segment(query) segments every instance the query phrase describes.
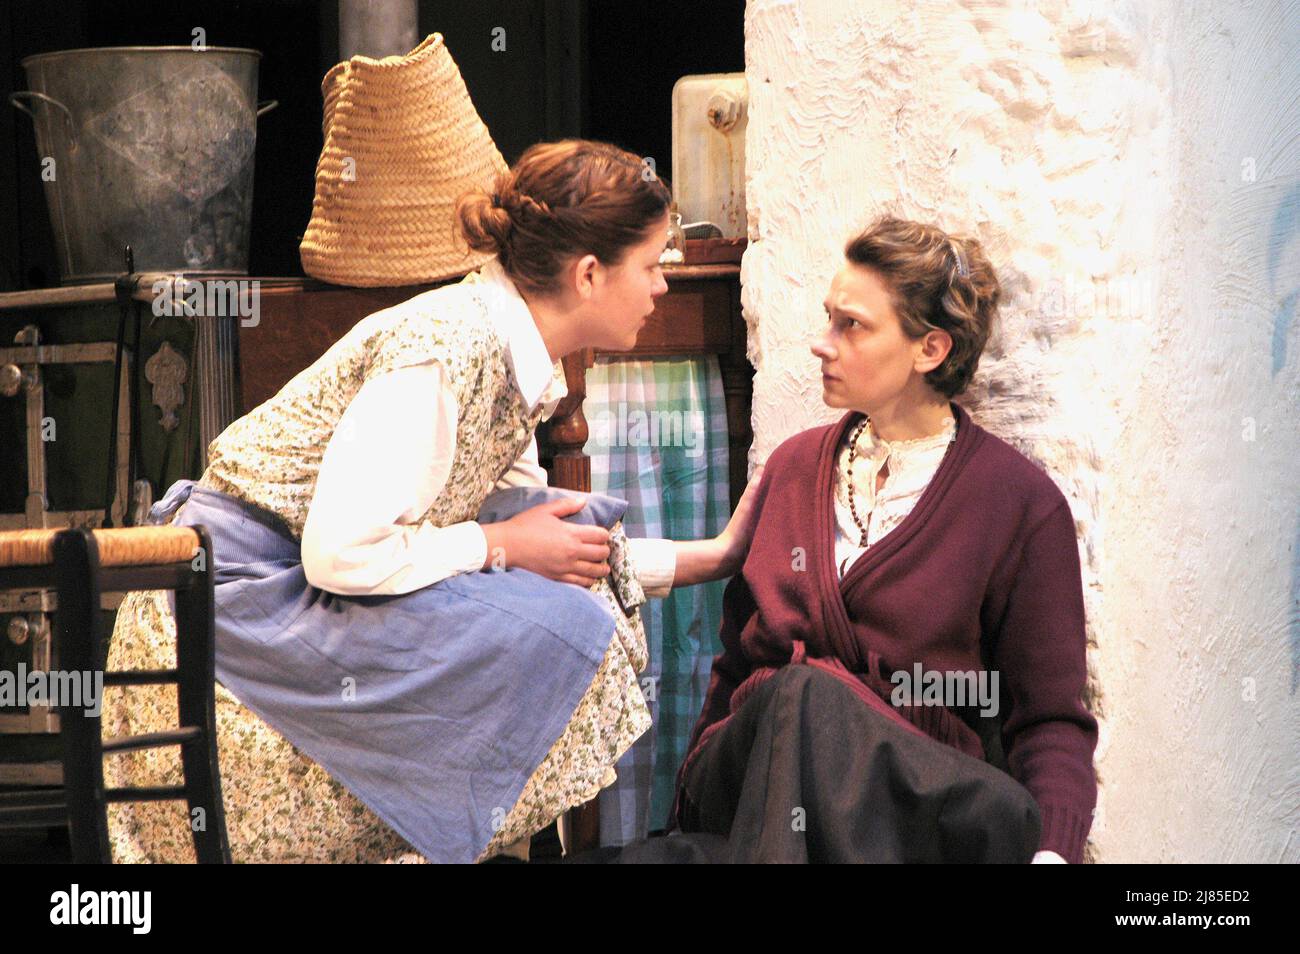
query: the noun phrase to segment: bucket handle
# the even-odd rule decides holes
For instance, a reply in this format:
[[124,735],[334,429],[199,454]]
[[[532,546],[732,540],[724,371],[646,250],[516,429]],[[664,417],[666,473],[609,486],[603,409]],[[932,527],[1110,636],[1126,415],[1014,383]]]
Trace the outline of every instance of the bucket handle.
[[[35,91],[18,91],[9,94],[9,100],[14,107],[27,114],[35,121],[37,117],[33,111],[22,102],[23,98],[31,97],[54,106],[63,111],[71,136],[75,128],[72,115],[68,107],[61,102],[45,94]],[[75,136],[73,138],[75,146]]]
[[278,100],[265,100],[257,103],[257,107],[255,117],[259,118],[274,109],[279,105]]

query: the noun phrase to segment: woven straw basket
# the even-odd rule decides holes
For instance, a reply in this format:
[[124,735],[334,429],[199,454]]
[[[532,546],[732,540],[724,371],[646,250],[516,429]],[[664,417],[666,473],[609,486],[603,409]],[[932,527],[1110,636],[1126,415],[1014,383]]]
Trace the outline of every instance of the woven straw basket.
[[312,216],[299,250],[305,273],[330,283],[368,287],[427,283],[461,275],[480,267],[491,256],[469,250],[454,229],[453,210],[458,196],[478,186],[491,190],[496,174],[508,168],[471,101],[463,80],[439,33],[432,34],[407,55],[375,59],[358,55],[331,68],[322,81],[324,145],[316,170]]

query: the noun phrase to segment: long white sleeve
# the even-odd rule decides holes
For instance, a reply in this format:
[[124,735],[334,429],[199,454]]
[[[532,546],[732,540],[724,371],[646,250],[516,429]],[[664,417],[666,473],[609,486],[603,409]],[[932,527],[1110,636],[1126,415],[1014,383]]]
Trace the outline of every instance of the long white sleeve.
[[672,539],[628,537],[629,555],[636,569],[638,581],[648,598],[665,598],[671,591],[676,571],[676,554],[675,543]]
[[444,488],[454,454],[458,411],[454,395],[446,388],[441,368],[434,362],[397,369],[366,381],[346,409],[325,452],[303,532],[302,559],[308,582],[322,590],[347,595],[379,595],[408,593],[456,574],[480,569],[486,560],[487,544],[482,528],[472,520],[440,528],[420,519]]
[[[487,558],[487,540],[479,523],[468,521],[439,528],[427,521],[417,523],[445,486],[455,449],[457,406],[436,363],[425,363],[383,374],[365,383],[348,406],[326,450],[304,528],[301,557],[309,584],[342,595],[384,595],[410,592],[452,576],[481,569]],[[671,591],[677,561],[672,540],[629,538],[631,557],[647,597],[664,597]],[[548,485],[535,440],[495,487]]]

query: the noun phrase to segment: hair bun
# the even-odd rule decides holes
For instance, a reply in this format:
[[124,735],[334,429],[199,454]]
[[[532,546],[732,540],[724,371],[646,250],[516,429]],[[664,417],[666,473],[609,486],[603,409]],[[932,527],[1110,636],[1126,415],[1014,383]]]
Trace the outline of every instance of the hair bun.
[[647,230],[656,226],[671,202],[671,196],[660,180],[643,180],[641,159],[613,145],[593,140],[569,139],[529,146],[509,170],[462,197],[456,208],[456,219],[471,248],[495,252],[506,273],[520,290],[541,295],[560,290],[566,267],[576,258],[590,254],[607,267],[620,263],[630,249],[645,240]]
[[494,191],[492,197],[495,205],[510,214],[513,219],[518,219],[526,215],[532,215],[547,219],[553,215],[552,210],[546,202],[535,199],[532,196],[507,186]]
[[455,210],[456,218],[467,243],[471,249],[498,255],[507,248],[513,225],[512,217],[502,201],[500,189],[494,189],[490,194],[480,189],[464,195],[459,201]]

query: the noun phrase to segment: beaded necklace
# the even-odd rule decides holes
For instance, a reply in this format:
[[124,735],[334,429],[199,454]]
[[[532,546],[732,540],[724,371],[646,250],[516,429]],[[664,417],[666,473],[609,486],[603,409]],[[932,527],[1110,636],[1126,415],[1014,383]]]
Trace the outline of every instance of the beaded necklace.
[[[865,415],[851,434],[850,451],[847,473],[849,504],[851,515],[861,534],[859,546],[863,548],[868,547],[868,533],[867,528],[858,515],[855,502],[857,493],[856,485],[853,480],[853,465],[857,455],[858,442],[863,431],[870,421]],[[956,437],[955,431],[945,448],[944,460],[955,441]]]

